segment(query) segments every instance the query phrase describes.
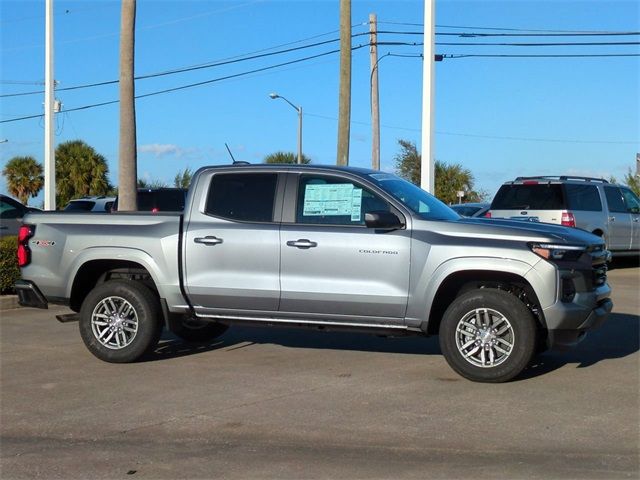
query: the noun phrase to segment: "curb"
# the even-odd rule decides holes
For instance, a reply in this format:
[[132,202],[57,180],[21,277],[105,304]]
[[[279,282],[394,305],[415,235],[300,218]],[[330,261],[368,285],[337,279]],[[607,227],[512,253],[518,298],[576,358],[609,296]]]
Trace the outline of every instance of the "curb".
[[0,295],[0,311],[14,309],[21,307],[18,302],[18,295]]

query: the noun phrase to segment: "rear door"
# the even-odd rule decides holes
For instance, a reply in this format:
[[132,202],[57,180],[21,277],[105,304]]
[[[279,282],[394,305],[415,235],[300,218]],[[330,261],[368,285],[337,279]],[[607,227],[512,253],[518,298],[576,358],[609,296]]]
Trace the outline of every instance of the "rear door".
[[617,186],[610,185],[604,187],[605,194],[608,205],[608,230],[609,234],[608,247],[611,250],[629,250],[631,246],[633,230],[633,221],[632,214],[628,211],[621,189]]
[[209,174],[203,174],[193,195],[198,200],[192,205],[184,237],[184,275],[187,292],[197,313],[201,315],[243,311],[248,314],[277,310],[280,296],[280,228],[279,224],[282,199],[280,184],[281,174],[273,171],[213,171]]
[[627,210],[631,216],[632,224],[632,229],[631,250],[640,250],[640,200],[636,194],[631,190],[621,186],[621,191]]
[[411,236],[409,228],[392,231],[379,231],[365,227],[364,216],[367,211],[390,210],[404,218],[388,201],[355,179],[322,173],[291,174],[288,182],[281,238],[281,312],[307,312],[328,320],[350,323],[356,316],[360,322],[363,317],[384,317],[384,323],[401,323],[405,314],[409,287],[410,245]]

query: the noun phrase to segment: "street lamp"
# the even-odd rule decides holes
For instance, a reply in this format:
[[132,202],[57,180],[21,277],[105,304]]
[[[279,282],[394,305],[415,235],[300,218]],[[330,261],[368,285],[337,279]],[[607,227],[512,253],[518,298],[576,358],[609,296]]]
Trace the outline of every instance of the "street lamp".
[[298,150],[297,163],[300,164],[302,163],[302,106],[296,107],[294,104],[284,97],[279,95],[276,93],[270,93],[269,96],[271,99],[275,99],[280,98],[284,100],[296,110],[298,114]]

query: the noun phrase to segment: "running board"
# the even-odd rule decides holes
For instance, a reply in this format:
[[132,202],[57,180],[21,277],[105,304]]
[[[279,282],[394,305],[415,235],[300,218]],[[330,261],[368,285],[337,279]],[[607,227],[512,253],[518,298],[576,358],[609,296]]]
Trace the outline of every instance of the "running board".
[[77,313],[71,313],[73,314],[68,314],[56,315],[56,318],[59,322],[64,323],[74,322],[79,321],[79,314]]
[[285,326],[298,326],[316,328],[354,329],[370,331],[373,330],[394,331],[399,333],[404,332],[409,333],[423,333],[420,328],[403,325],[395,325],[375,323],[342,322],[330,321],[264,317],[236,316],[230,315],[208,314],[196,314],[196,318],[207,319],[224,323],[231,323],[235,322],[242,323],[251,323],[259,325],[279,324]]

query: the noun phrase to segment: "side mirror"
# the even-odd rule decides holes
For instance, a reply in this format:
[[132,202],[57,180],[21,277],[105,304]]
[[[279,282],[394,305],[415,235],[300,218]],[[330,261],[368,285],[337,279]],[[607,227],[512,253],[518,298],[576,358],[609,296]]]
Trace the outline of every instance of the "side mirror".
[[403,228],[405,224],[395,214],[389,211],[383,210],[379,211],[371,211],[365,213],[365,223],[368,228],[391,230]]

